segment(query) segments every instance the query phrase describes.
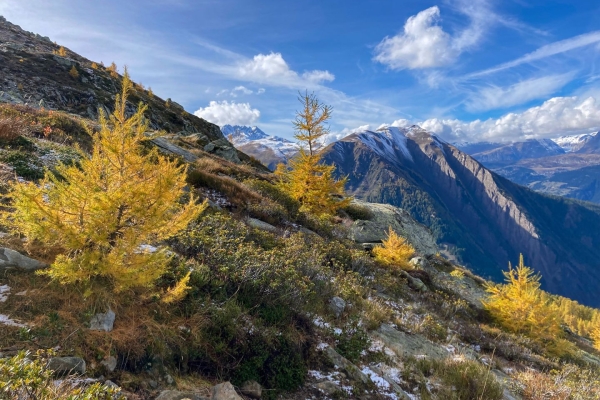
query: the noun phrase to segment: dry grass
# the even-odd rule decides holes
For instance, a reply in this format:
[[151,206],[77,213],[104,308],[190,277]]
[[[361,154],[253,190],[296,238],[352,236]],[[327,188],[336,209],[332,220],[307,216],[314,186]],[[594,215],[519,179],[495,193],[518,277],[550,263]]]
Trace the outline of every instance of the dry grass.
[[22,136],[28,135],[30,131],[28,124],[20,118],[0,118],[0,144],[4,144],[9,145],[13,143]]

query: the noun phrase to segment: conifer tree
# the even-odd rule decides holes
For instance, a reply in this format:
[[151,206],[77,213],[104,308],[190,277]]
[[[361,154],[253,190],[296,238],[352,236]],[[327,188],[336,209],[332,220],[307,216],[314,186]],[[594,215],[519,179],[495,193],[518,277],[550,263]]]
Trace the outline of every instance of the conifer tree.
[[541,276],[528,267],[524,265],[524,260],[521,254],[518,266],[513,269],[509,262],[509,270],[503,273],[506,279],[506,284],[495,285],[491,284],[486,287],[487,292],[490,293],[490,298],[483,303],[498,323],[510,331],[523,334],[547,344],[554,343],[562,337],[561,320],[558,309],[550,304],[547,296],[540,288],[540,282]]
[[280,179],[278,185],[292,197],[301,203],[301,211],[305,211],[319,215],[332,215],[340,208],[349,204],[350,198],[343,198],[346,179],[335,180],[334,176],[335,166],[329,166],[321,163],[321,145],[319,139],[329,132],[326,122],[330,119],[332,108],[319,102],[314,94],[305,93],[298,98],[302,106],[302,110],[298,112],[293,123],[295,130],[295,138],[300,142],[300,149],[296,157],[290,160],[288,166],[278,165],[276,172]]
[[373,252],[376,260],[386,265],[406,270],[412,269],[412,267],[409,263],[410,258],[414,255],[415,249],[408,243],[406,239],[396,234],[396,233],[390,226],[388,233],[388,238],[382,242],[382,246],[374,247]]
[[132,85],[126,70],[122,81],[122,92],[116,98],[114,112],[108,117],[100,110],[100,132],[95,135],[91,156],[82,158],[78,166],[59,164],[55,173],[48,171],[40,183],[16,183],[11,193],[14,210],[8,219],[13,228],[28,238],[58,249],[60,254],[45,274],[63,283],[85,282],[94,278],[109,282],[115,291],[150,285],[164,272],[170,255],[164,248],[153,249],[143,245],[161,242],[183,229],[203,211],[207,204],[198,205],[193,197],[186,203],[181,203],[185,184],[185,167],[158,154],[155,148],[144,154],[142,147],[148,125],[144,117],[146,107],[141,104],[132,116],[126,116],[126,100]]
[[74,64],[69,72],[69,74],[73,79],[77,80],[79,77],[79,73]]

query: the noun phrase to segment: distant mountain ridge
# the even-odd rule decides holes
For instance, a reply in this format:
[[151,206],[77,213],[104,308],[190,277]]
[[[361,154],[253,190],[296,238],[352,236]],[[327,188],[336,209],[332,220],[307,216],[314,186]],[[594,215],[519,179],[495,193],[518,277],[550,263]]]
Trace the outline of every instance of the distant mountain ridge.
[[273,171],[280,162],[285,162],[298,151],[298,145],[291,141],[280,137],[267,134],[256,126],[252,126],[231,125],[227,124],[220,128],[224,136],[229,139],[238,150],[257,159]]
[[508,261],[517,260],[519,253],[524,253],[527,263],[542,273],[544,287],[551,292],[569,296],[589,305],[600,306],[600,299],[595,294],[600,284],[600,207],[587,206],[574,201],[546,196],[515,184],[487,169],[475,159],[434,135],[416,126],[408,128],[386,127],[378,131],[365,131],[351,135],[330,145],[324,152],[324,162],[335,165],[338,176],[348,176],[347,190],[359,199],[390,204],[406,209],[412,216],[432,229],[440,245],[448,247],[478,273],[500,280]]

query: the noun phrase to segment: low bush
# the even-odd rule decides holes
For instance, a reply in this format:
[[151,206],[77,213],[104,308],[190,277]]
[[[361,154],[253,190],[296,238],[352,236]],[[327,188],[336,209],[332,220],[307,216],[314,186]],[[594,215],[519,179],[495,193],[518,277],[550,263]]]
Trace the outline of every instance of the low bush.
[[390,227],[388,234],[388,238],[383,241],[383,246],[378,246],[373,249],[373,253],[377,261],[386,266],[394,268],[398,268],[404,270],[414,269],[409,263],[410,258],[414,255],[415,249],[409,244],[405,238],[398,236]]
[[352,220],[371,220],[373,217],[373,213],[369,208],[356,203],[351,203],[342,209]]
[[21,352],[10,358],[0,358],[0,398],[5,399],[36,400],[57,400],[61,399],[76,400],[99,400],[103,399],[108,400],[124,399],[124,396],[119,395],[119,389],[103,385],[99,383],[88,384],[84,381],[73,378],[69,378],[58,381],[53,380],[53,371],[46,369],[48,355],[41,352],[34,354],[26,352]]
[[597,371],[585,370],[572,365],[567,365],[559,370],[553,370],[547,373],[531,370],[519,372],[514,375],[515,380],[511,389],[525,400],[596,400],[600,399],[600,379]]

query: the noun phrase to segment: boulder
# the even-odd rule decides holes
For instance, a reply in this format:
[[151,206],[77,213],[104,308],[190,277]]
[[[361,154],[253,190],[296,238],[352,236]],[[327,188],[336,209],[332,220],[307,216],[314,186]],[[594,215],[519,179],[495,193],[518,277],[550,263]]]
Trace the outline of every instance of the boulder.
[[214,386],[212,392],[212,400],[243,400],[236,392],[233,386],[230,382],[225,382]]
[[410,357],[424,357],[441,360],[447,358],[449,355],[448,351],[444,348],[431,342],[421,335],[417,334],[409,334],[399,331],[392,326],[387,324],[382,324],[378,330],[371,333],[374,338],[379,340],[385,344],[388,348],[395,352],[397,356],[403,359]]
[[248,226],[261,230],[267,231],[272,233],[276,233],[278,229],[274,226],[270,224],[260,220],[253,218],[246,218],[246,222]]
[[150,142],[156,146],[162,154],[174,155],[182,157],[186,162],[192,163],[198,160],[199,157],[184,149],[170,142],[166,137],[162,137],[151,138]]
[[103,331],[109,332],[112,331],[116,315],[113,311],[109,309],[107,313],[99,313],[93,316],[90,322],[90,330]]
[[347,375],[352,379],[358,382],[365,384],[372,384],[370,378],[366,375],[356,366],[329,346],[324,349],[324,353],[329,360],[332,364],[346,372]]
[[334,314],[336,318],[340,317],[344,311],[346,307],[346,303],[342,298],[335,296],[330,300],[329,305],[329,310]]
[[62,375],[77,374],[81,375],[85,374],[86,370],[86,365],[85,361],[81,358],[77,357],[54,357],[49,359],[47,367],[48,369],[53,371],[57,375]]
[[204,397],[196,393],[190,392],[184,392],[173,390],[163,390],[155,400],[211,400],[210,398]]
[[42,269],[47,267],[47,265],[38,261],[23,255],[16,251],[6,248],[0,247],[0,271],[1,271],[7,268],[15,268],[27,271],[34,271]]
[[101,362],[101,366],[102,364],[109,372],[113,372],[116,368],[117,364],[117,360],[115,357],[111,356],[109,356]]
[[390,227],[398,234],[406,238],[415,248],[420,253],[426,255],[432,255],[437,253],[438,249],[433,235],[429,229],[412,218],[408,212],[400,208],[386,204],[372,203],[354,200],[353,203],[368,209],[372,217],[368,220],[358,220],[354,221],[350,228],[348,237],[358,243],[361,243],[365,247],[370,247],[375,243],[380,243],[386,238]]
[[243,383],[240,389],[241,393],[246,396],[255,399],[260,399],[262,395],[262,388],[261,386],[258,382],[251,380]]
[[335,383],[330,381],[324,381],[318,383],[313,386],[321,392],[322,392],[326,395],[331,396],[339,392],[341,392],[341,388]]

